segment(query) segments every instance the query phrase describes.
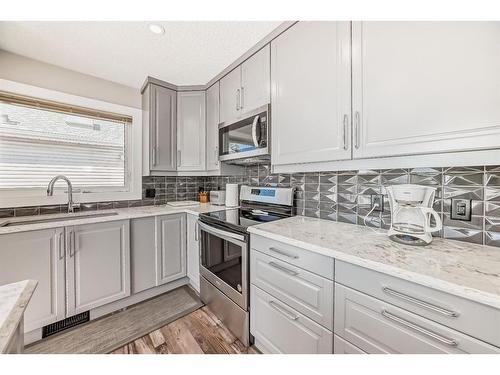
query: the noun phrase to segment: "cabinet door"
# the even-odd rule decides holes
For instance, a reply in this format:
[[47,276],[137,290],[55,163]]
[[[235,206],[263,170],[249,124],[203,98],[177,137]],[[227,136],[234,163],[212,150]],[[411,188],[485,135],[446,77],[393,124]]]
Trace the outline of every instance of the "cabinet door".
[[28,332],[65,318],[65,295],[64,228],[42,230],[0,235],[0,285],[31,279],[38,281],[37,287],[26,309],[24,317],[24,331]]
[[190,283],[199,293],[200,291],[200,285],[199,262],[200,260],[199,243],[198,216],[189,214],[187,214],[187,276],[189,277]]
[[156,286],[156,278],[155,274],[156,266],[156,247],[155,224],[155,217],[146,217],[131,220],[130,225],[130,241],[131,263],[131,292],[136,293]]
[[186,221],[185,214],[173,214],[156,217],[157,237],[156,273],[157,285],[161,285],[180,278],[186,276]]
[[150,150],[151,170],[158,171],[176,171],[176,108],[176,92],[159,86],[151,85],[150,116]]
[[206,129],[205,116],[205,91],[196,91],[194,92],[179,92],[178,97],[177,148],[178,146],[177,165],[177,171],[205,171],[205,133]]
[[271,44],[271,52],[272,154],[272,163],[276,165],[331,161],[351,158],[350,112],[351,114],[350,89],[350,22],[299,22],[277,38]]
[[241,66],[238,66],[220,80],[220,123],[225,122],[239,118],[241,113],[240,108],[241,84]]
[[206,170],[219,170],[218,149],[218,135],[219,113],[219,82],[217,82],[206,91]]
[[334,324],[335,334],[346,340],[365,352],[373,354],[391,353],[410,354],[463,354],[500,353],[500,348],[496,347],[410,312],[341,285],[335,284],[335,305]]
[[68,315],[72,315],[95,308],[126,297],[130,295],[130,259],[129,236],[129,220],[122,220],[77,226],[67,228],[67,244],[68,254],[67,258],[68,270],[67,274],[68,282],[68,304],[69,310]]
[[251,289],[250,329],[255,338],[255,345],[262,351],[266,353],[299,354],[333,354],[333,334],[329,331],[253,285],[252,284]]
[[253,110],[266,104],[270,103],[270,45],[267,45],[242,64],[241,71],[241,98],[240,102],[241,112],[244,113]]
[[356,126],[359,121],[359,131],[354,134],[354,157],[359,158],[470,150],[498,147],[500,131],[500,85],[500,23],[493,22],[354,22],[353,27],[353,110]]

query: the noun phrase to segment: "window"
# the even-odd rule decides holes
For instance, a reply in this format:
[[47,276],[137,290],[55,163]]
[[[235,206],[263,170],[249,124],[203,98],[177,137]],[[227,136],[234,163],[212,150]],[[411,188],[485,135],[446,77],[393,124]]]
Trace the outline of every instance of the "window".
[[20,92],[13,93],[2,88],[2,83],[9,82],[0,80],[0,207],[28,205],[60,204],[66,201],[66,186],[62,181],[56,184],[57,191],[54,197],[47,197],[45,189],[52,178],[60,174],[67,176],[80,193],[75,196],[77,202],[90,202],[140,198],[140,163],[134,161],[140,159],[141,126],[140,122],[141,112],[137,109],[100,101],[27,86],[26,93]]
[[74,186],[82,188],[117,187],[124,188],[126,184],[125,163],[125,140],[127,123],[58,112],[38,108],[7,103],[0,101],[0,189],[46,187],[51,178],[60,173],[70,178]]

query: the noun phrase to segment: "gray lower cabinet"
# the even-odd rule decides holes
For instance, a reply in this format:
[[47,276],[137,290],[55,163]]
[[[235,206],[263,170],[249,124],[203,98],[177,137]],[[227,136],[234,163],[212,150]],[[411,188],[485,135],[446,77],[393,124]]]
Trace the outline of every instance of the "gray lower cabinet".
[[186,276],[186,214],[181,213],[154,217],[139,218],[131,220],[130,228],[131,254],[131,289],[133,294],[167,283]]
[[333,333],[323,327],[257,287],[251,284],[251,291],[250,295],[251,303],[251,323],[250,321],[251,332],[255,339],[255,344],[263,353],[306,354],[311,354],[318,353],[331,354],[333,350]]
[[42,230],[1,235],[0,240],[0,285],[31,279],[38,281],[38,285],[26,309],[24,317],[24,328],[27,332],[65,318],[65,265],[64,242],[64,228]]
[[333,330],[333,293],[334,285],[333,281],[327,279],[283,261],[252,249],[251,252],[250,268],[251,281],[254,285],[278,298],[283,302],[309,317],[329,330]]
[[335,319],[334,326],[335,334],[367,353],[399,353],[403,354],[464,353],[500,353],[500,348],[491,345],[413,313],[336,283],[335,290]]
[[200,263],[199,240],[198,215],[188,214],[187,215],[187,273],[191,286],[200,293],[200,275],[199,271]]
[[186,276],[186,214],[175,214],[159,216],[156,217],[157,244],[156,255],[156,269],[157,285],[164,284]]
[[129,231],[129,220],[116,221],[84,225],[66,228],[67,252],[68,311],[68,315],[72,315],[95,308],[126,297],[130,295],[130,254]]
[[156,217],[144,217],[130,220],[130,238],[131,260],[131,293],[134,294],[151,288],[156,286],[156,233],[155,229]]

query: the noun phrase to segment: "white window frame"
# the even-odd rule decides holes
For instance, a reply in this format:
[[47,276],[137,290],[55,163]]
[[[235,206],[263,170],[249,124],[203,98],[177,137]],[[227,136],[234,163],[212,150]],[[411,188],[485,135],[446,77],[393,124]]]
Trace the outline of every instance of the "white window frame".
[[[142,199],[142,110],[135,108],[47,89],[7,80],[0,79],[0,91],[5,91],[20,95],[28,96],[101,111],[122,114],[132,118],[132,124],[126,124],[125,137],[125,187],[121,188],[104,187],[100,188],[85,188],[79,193],[73,193],[74,202],[81,203],[100,202]],[[54,195],[50,197],[46,195],[46,188],[34,188],[30,189],[0,189],[0,208],[67,204],[67,188],[59,188],[54,191]]]

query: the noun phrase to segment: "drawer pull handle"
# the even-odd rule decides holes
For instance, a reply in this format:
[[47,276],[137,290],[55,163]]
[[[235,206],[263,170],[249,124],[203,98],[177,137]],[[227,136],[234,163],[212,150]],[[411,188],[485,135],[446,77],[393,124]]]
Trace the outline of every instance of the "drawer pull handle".
[[425,302],[415,298],[394,290],[387,287],[383,287],[382,290],[387,294],[399,298],[403,300],[414,304],[418,306],[440,314],[446,316],[455,318],[459,316],[459,313],[446,309],[440,307],[427,302]]
[[268,301],[269,305],[277,311],[279,312],[286,317],[291,320],[296,320],[300,317],[298,316],[293,314],[288,311],[277,304],[273,301]]
[[298,274],[298,272],[291,270],[280,265],[276,263],[271,261],[271,262],[267,263],[272,267],[288,274],[292,276],[297,276]]
[[459,344],[454,340],[447,338],[428,330],[420,326],[408,321],[393,314],[385,310],[382,310],[381,314],[386,318],[392,321],[396,322],[413,330],[429,337],[446,345],[455,347]]
[[294,254],[289,253],[283,250],[279,249],[275,247],[269,247],[269,250],[276,253],[287,257],[293,259],[297,259],[300,257]]

